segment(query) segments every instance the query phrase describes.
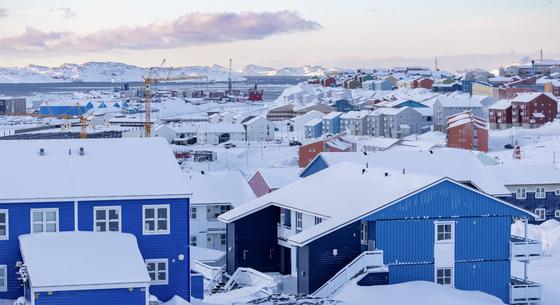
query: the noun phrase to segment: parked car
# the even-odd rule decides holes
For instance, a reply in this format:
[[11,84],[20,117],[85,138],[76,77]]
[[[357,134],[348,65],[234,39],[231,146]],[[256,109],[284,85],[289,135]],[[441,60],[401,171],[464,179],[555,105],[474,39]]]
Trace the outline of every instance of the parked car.
[[302,144],[302,143],[296,140],[291,140],[289,143],[290,146],[301,146]]
[[280,139],[276,139],[275,142],[275,144],[281,144],[284,142]]
[[232,143],[226,143],[225,145],[224,143],[224,148],[228,149],[236,147],[236,145]]
[[503,148],[508,149],[512,149],[515,147],[511,144],[507,144],[503,146],[505,147]]

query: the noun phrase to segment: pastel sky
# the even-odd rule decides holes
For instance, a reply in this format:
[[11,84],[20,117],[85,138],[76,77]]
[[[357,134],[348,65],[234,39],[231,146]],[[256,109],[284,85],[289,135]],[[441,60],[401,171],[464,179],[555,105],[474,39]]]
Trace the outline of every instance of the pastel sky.
[[510,60],[524,56],[535,56],[541,48],[550,56],[560,56],[560,0],[212,0],[0,0],[0,66],[22,66],[30,64],[53,66],[68,62],[81,63],[88,61],[119,61],[142,66],[158,65],[164,57],[171,66],[192,65],[227,64],[227,59],[232,58],[236,67],[253,64],[281,67],[307,64],[344,67],[365,67],[386,62],[390,64],[417,62],[423,65],[438,55],[442,65],[483,58],[506,58]]

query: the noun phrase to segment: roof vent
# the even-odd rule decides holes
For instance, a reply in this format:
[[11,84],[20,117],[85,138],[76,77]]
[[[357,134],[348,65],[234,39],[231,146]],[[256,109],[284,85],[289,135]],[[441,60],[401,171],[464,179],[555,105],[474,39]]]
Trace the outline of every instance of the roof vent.
[[80,156],[84,156],[85,155],[85,151],[84,147],[80,147],[79,152]]
[[44,156],[45,154],[45,149],[44,148],[40,148],[39,153],[40,156]]
[[406,169],[404,168],[403,167],[402,174],[404,175],[406,173]]
[[367,152],[365,151],[362,152],[364,153],[362,154],[367,155]]
[[72,150],[70,148],[68,151],[68,155],[71,155],[72,154]]
[[385,177],[388,177],[389,175],[388,171],[387,173],[386,171],[384,174]]
[[433,151],[431,150],[429,150],[430,154],[433,154]]
[[366,170],[367,169],[362,169],[362,174],[365,174]]
[[204,175],[206,173],[203,171],[201,171],[201,174]]

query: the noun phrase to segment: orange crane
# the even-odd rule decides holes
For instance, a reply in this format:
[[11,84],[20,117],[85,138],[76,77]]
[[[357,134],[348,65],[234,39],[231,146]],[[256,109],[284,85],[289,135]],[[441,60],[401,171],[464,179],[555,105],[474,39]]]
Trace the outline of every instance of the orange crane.
[[[151,116],[151,88],[152,84],[164,82],[182,81],[186,80],[205,79],[209,78],[205,75],[187,75],[169,76],[169,72],[173,69],[170,66],[168,73],[168,75],[164,77],[154,76],[154,68],[150,68],[148,76],[143,78],[145,85],[146,92],[145,113],[145,137],[151,137],[152,133]],[[163,66],[166,60],[164,59],[161,64],[160,68]]]

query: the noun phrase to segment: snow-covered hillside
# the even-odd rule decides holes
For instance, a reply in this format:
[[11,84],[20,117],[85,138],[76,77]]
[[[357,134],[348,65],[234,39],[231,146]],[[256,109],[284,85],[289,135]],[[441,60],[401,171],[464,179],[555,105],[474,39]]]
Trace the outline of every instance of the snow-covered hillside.
[[335,68],[330,69],[319,66],[313,66],[307,65],[300,67],[287,67],[276,69],[271,67],[267,67],[255,65],[246,65],[240,74],[243,76],[321,76],[329,73],[338,72],[342,70]]
[[[126,82],[141,81],[143,76],[148,75],[148,68],[144,68],[128,64],[113,62],[88,62],[83,64],[64,64],[58,67],[48,67],[33,65],[26,66],[21,68],[17,67],[11,68],[0,68],[0,83],[42,83],[65,82]],[[227,81],[229,74],[229,70],[225,67],[218,65],[210,66],[193,66],[173,68],[157,68],[153,70],[160,76],[172,75],[207,76],[209,81]],[[233,81],[244,81],[238,72],[232,72]]]

